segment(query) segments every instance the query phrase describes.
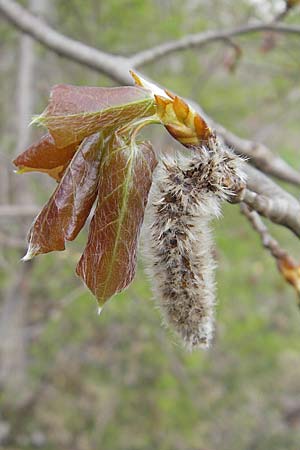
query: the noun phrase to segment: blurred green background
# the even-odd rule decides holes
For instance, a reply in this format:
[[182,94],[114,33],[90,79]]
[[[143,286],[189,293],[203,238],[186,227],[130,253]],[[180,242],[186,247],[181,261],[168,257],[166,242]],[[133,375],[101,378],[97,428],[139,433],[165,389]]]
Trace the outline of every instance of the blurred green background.
[[[86,240],[86,229],[64,252],[43,256],[26,265],[18,261],[24,252],[26,232],[34,215],[0,214],[0,348],[0,449],[91,450],[99,449],[124,450],[300,450],[300,315],[297,308],[295,294],[278,273],[274,262],[261,246],[259,239],[239,212],[238,206],[225,205],[223,218],[215,224],[218,266],[218,296],[216,334],[212,348],[206,352],[187,353],[173,335],[161,325],[160,314],[153,301],[149,282],[143,272],[145,262],[140,258],[137,278],[126,291],[112,299],[98,317],[96,302],[73,272]],[[195,99],[215,119],[239,135],[263,142],[299,169],[300,39],[292,36],[258,34],[236,39],[243,52],[234,70],[230,69],[233,55],[231,47],[221,42],[203,48],[176,53],[142,68],[143,73],[181,95]],[[204,30],[226,28],[256,20],[270,20],[284,5],[284,1],[216,0],[106,0],[44,0],[31,3],[50,24],[62,33],[109,52],[128,55],[167,40]],[[10,161],[20,148],[42,133],[34,128],[29,137],[24,135],[30,115],[44,110],[51,86],[60,82],[84,85],[109,86],[113,83],[107,78],[51,53],[37,44],[29,46],[33,61],[29,86],[22,84],[22,65],[28,58],[24,52],[24,38],[0,17],[0,172],[0,205],[43,205],[56,184],[40,174],[14,175]],[[270,230],[299,261],[299,244],[290,232],[272,225]],[[153,129],[147,133],[161,149],[172,142],[164,132]],[[300,10],[294,9],[285,20],[289,23],[300,24]],[[22,118],[20,110],[25,95],[30,106]],[[273,48],[266,49],[267,38],[273,42]],[[293,191],[299,198],[299,189]]]

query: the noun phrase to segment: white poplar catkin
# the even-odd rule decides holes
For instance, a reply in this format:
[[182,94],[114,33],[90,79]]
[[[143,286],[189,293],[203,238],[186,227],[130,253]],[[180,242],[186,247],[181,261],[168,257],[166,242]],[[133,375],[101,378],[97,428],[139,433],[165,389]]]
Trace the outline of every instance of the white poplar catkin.
[[212,219],[219,216],[221,199],[225,199],[232,194],[231,188],[245,183],[241,169],[241,159],[214,138],[209,141],[208,145],[195,149],[193,160],[181,157],[178,161],[167,159],[163,160],[158,168],[149,204],[150,233],[145,240],[147,254],[150,258],[149,273],[152,280],[154,294],[162,311],[165,322],[171,326],[182,339],[187,349],[208,348],[213,335],[214,321],[215,289],[213,246],[210,224]]

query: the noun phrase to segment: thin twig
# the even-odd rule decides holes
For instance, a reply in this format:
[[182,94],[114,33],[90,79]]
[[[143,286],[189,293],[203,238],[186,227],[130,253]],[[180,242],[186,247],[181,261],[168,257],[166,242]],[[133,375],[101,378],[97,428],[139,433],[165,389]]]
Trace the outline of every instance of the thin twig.
[[299,213],[300,209],[298,206],[298,211],[291,211],[289,203],[284,200],[286,199],[280,198],[278,199],[270,198],[262,194],[258,194],[248,189],[244,190],[244,195],[242,199],[247,205],[254,209],[260,214],[267,218],[273,222],[284,226],[288,228],[292,231],[300,238],[300,218]]
[[281,248],[277,240],[271,236],[267,227],[262,220],[257,212],[248,207],[245,203],[241,203],[240,207],[241,211],[247,218],[251,224],[254,230],[257,231],[261,239],[263,245],[271,254],[276,260],[284,258],[289,257],[286,251]]
[[[135,61],[136,55],[131,58],[127,58],[109,54],[81,43],[65,36],[53,29],[44,22],[29,12],[13,0],[0,0],[0,10],[5,16],[15,27],[31,36],[49,49],[57,53],[95,70],[104,73],[117,82],[124,84],[132,84],[132,80],[129,75],[129,68],[136,67],[142,64],[142,61]],[[208,118],[213,127],[223,138],[226,143],[231,146],[239,153],[248,156],[251,163],[265,172],[296,185],[300,185],[300,174],[279,157],[273,154],[266,146],[240,138],[219,124]],[[291,27],[286,25],[268,24],[252,26],[247,25],[230,31],[217,32],[218,37],[222,36],[222,40],[227,40],[236,33],[252,32],[276,27],[277,31],[297,33],[300,32],[300,27]],[[205,32],[197,35],[203,37],[200,39],[211,41],[212,36],[216,36],[216,32]],[[201,110],[199,104],[197,109]]]
[[202,32],[185,36],[177,40],[166,42],[140,52],[131,57],[130,61],[133,66],[137,67],[157,60],[176,51],[180,51],[192,48],[198,48],[213,42],[227,40],[233,37],[259,32],[272,31],[277,33],[292,34],[300,35],[300,27],[283,24],[273,23],[261,23],[259,24],[248,24],[227,30],[219,31],[217,30]]
[[273,222],[284,226],[290,229],[300,238],[300,204],[297,199],[274,182],[268,177],[253,167],[245,163],[244,170],[247,176],[247,189],[242,193],[241,200],[248,204],[251,208],[256,210],[260,214],[266,217]]
[[116,81],[122,83],[128,83],[130,80],[129,72],[130,64],[127,58],[110,54],[84,44],[61,34],[46,24],[45,22],[29,12],[14,0],[0,0],[0,11],[6,18],[10,22],[20,30],[29,35],[42,44],[59,55],[64,56],[97,71],[105,74]]
[[[124,84],[132,84],[127,70],[135,62],[131,59],[117,56],[103,52],[62,35],[37,18],[13,0],[0,0],[0,10],[16,28],[28,34],[45,46],[55,52],[95,70],[104,73],[114,80]],[[300,223],[299,202],[292,196],[278,186],[258,171],[248,165],[244,165],[248,176],[248,184],[249,190],[261,195],[246,194],[248,204],[273,221],[289,228],[294,231],[296,235],[300,236]],[[263,171],[300,186],[300,176],[298,172],[270,151],[267,147],[240,138],[215,122],[210,121],[215,129],[223,138],[226,143],[231,146],[239,153],[247,155],[252,163]],[[192,44],[198,44],[205,41],[209,42],[247,33],[268,30],[272,30],[283,33],[300,34],[300,27],[277,24],[260,24],[258,25],[248,25],[227,31],[201,33],[193,37],[186,37],[187,41],[192,40]],[[174,51],[180,47],[184,46],[185,38],[172,44],[170,51]],[[263,189],[268,189],[267,195]],[[10,213],[13,217],[15,211]],[[19,212],[23,211],[20,207]]]
[[298,296],[298,305],[300,308],[300,267],[290,255],[282,248],[278,242],[270,233],[257,212],[248,207],[245,203],[241,203],[241,211],[249,221],[254,229],[259,235],[264,248],[268,250],[275,260],[278,269],[286,281],[294,287]]

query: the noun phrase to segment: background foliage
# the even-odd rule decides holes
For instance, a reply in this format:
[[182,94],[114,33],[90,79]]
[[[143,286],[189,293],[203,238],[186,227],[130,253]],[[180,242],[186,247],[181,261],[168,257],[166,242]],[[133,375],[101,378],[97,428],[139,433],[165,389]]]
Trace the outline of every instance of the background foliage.
[[[0,445],[5,449],[23,448],[91,450],[97,448],[120,450],[146,450],[156,448],[163,450],[296,450],[300,441],[300,319],[292,289],[284,284],[274,265],[236,206],[226,206],[223,219],[216,224],[218,271],[218,316],[215,343],[210,351],[187,354],[168,331],[161,327],[161,318],[153,302],[141,259],[137,278],[127,291],[109,302],[100,317],[96,313],[96,303],[72,272],[86,238],[86,230],[65,252],[40,257],[24,270],[18,261],[23,250],[26,232],[32,218],[0,216],[0,294],[2,307],[13,286],[18,286],[12,298],[26,297],[21,322],[12,322],[13,335],[20,334],[23,347],[21,362],[13,362],[14,372],[1,378],[0,403]],[[234,72],[228,70],[231,49],[221,43],[172,55],[144,68],[144,73],[181,95],[196,99],[211,116],[241,135],[262,141],[299,168],[299,40],[293,37],[277,37],[274,50],[262,52],[262,34],[238,39],[244,52]],[[224,28],[269,15],[281,7],[282,2],[271,1],[193,0],[110,0],[106,2],[95,0],[48,0],[45,19],[61,32],[110,52],[129,54],[160,42],[202,30]],[[21,37],[1,18],[0,23],[0,77],[1,93],[0,112],[1,204],[42,204],[56,184],[37,174],[24,175],[22,181],[16,180],[9,162],[15,153],[18,97],[23,94],[17,88]],[[36,60],[33,86],[34,112],[43,111],[50,87],[61,82],[86,85],[110,86],[110,80],[53,54],[36,44],[34,48]],[[272,231],[297,258],[299,251],[292,243],[288,232],[272,225]],[[171,142],[164,132],[153,129],[150,133],[157,146],[168,146]],[[296,10],[287,17],[290,23],[300,23],[300,12]],[[32,129],[32,138],[41,132]]]

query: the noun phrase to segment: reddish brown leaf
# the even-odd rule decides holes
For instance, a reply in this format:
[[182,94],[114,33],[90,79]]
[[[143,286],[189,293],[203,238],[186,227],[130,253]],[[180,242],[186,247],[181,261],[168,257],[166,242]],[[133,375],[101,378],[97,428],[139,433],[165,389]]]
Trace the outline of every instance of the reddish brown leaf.
[[28,148],[16,158],[13,162],[18,168],[18,173],[22,173],[32,171],[45,172],[56,180],[60,180],[63,174],[65,169],[74,155],[79,144],[72,144],[63,148],[57,148],[53,138],[48,132],[39,141]]
[[154,103],[153,99],[148,91],[140,87],[120,87],[112,88],[90,87],[81,87],[61,84],[54,87],[51,93],[48,107],[34,122],[42,124],[46,126],[53,137],[58,148],[62,148],[81,141],[86,137],[104,128],[110,128],[119,127],[135,119],[152,115],[155,111]]
[[50,199],[36,219],[31,228],[28,239],[29,243],[28,251],[24,259],[29,259],[38,254],[45,253],[56,250],[65,250],[65,240],[73,240],[77,235],[83,226],[89,214],[97,195],[100,162],[104,140],[102,133],[96,133],[83,141],[67,169],[59,185]]
[[152,173],[157,163],[153,150],[150,143],[142,143],[138,145],[128,146],[116,139],[110,143],[110,147],[100,171],[99,197],[94,216],[91,223],[87,246],[77,266],[77,273],[84,281],[97,298],[100,306],[114,294],[126,288],[133,278],[135,273],[137,244],[140,228],[143,222],[144,212],[152,179]]

